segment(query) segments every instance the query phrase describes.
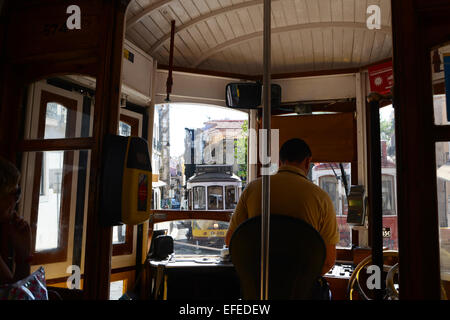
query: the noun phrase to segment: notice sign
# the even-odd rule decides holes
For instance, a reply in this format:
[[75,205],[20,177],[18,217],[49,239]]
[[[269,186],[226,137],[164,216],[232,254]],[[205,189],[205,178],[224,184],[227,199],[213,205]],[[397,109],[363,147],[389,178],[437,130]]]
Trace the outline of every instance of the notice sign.
[[368,69],[370,85],[371,92],[376,92],[382,94],[388,94],[393,86],[393,75],[392,62],[385,63],[370,67]]
[[391,231],[389,227],[384,227],[383,226],[382,231],[383,238],[390,238],[391,236]]

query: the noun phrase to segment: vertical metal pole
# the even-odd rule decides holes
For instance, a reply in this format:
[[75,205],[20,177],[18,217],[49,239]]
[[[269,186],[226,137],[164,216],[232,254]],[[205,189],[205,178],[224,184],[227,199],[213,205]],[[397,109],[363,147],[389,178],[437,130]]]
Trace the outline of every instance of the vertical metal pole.
[[383,249],[382,226],[382,188],[381,165],[381,154],[380,131],[380,116],[379,114],[380,100],[374,100],[373,96],[369,98],[370,139],[370,174],[369,203],[371,224],[372,232],[371,231],[372,241],[372,263],[379,267],[381,279],[381,289],[375,289],[375,300],[382,300],[384,295],[385,287],[385,282],[383,278]]
[[[270,141],[271,99],[271,0],[264,0],[264,18],[263,45],[264,49],[263,56],[263,66],[264,70],[263,75],[263,129],[266,133],[264,143],[266,147],[266,151],[270,157]],[[269,266],[269,255],[270,207],[270,176],[268,173],[270,166],[270,160],[267,164],[263,164],[266,170],[262,177],[262,216],[261,239],[261,292],[260,296],[261,300],[268,300]]]

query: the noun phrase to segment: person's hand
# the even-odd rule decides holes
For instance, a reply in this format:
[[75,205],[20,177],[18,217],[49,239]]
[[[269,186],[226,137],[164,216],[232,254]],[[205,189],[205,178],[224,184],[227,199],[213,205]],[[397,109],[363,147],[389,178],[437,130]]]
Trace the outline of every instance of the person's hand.
[[17,259],[23,261],[27,260],[30,256],[31,252],[31,229],[29,224],[23,219],[18,216],[16,212],[14,212],[11,220],[10,227],[11,225],[10,231],[10,235],[13,248]]

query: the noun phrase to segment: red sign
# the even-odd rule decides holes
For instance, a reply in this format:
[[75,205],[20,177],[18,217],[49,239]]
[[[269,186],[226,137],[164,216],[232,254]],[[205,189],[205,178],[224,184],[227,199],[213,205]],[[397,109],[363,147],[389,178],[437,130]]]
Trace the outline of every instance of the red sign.
[[377,92],[381,94],[385,94],[390,93],[390,90],[393,86],[393,75],[392,62],[389,62],[370,67],[368,69],[370,85],[371,92]]

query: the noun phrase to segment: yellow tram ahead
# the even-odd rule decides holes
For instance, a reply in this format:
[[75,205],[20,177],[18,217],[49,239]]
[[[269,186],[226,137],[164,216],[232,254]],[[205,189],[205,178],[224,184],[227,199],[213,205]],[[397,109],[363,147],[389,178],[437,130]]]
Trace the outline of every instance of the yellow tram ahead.
[[[187,187],[189,203],[189,210],[234,210],[241,193],[242,185],[241,179],[233,173],[233,166],[219,165],[198,165],[196,169],[196,174],[187,181]],[[192,221],[191,234],[193,240],[206,241],[212,241],[223,240],[226,234],[228,224],[220,221],[204,220]]]

